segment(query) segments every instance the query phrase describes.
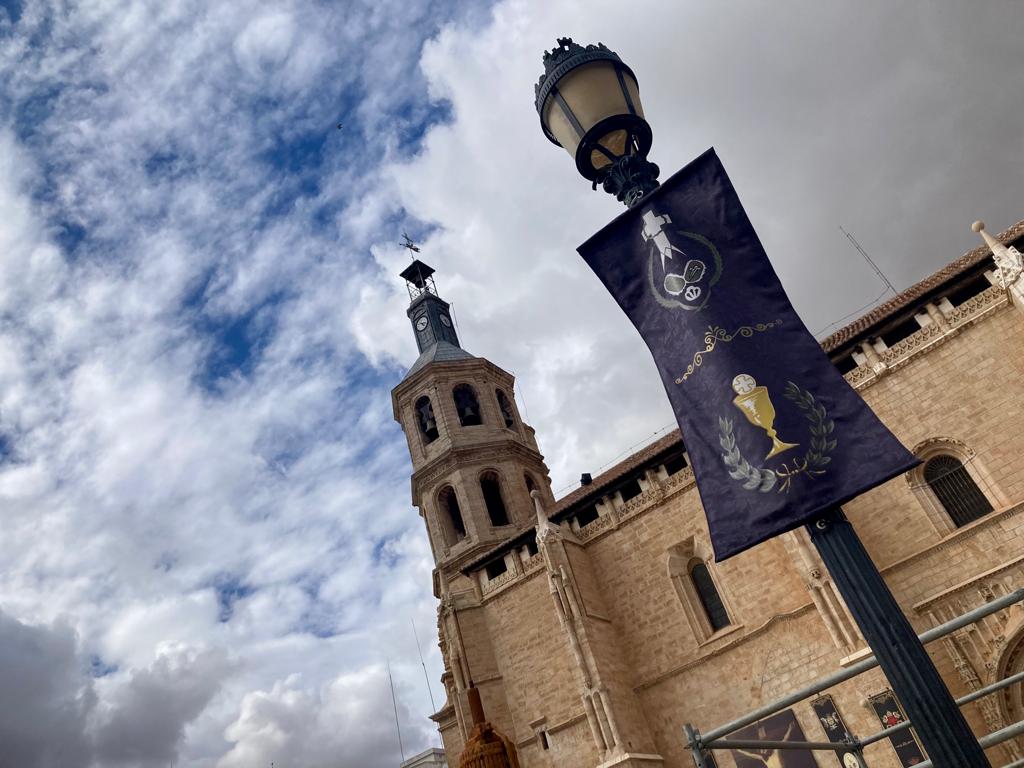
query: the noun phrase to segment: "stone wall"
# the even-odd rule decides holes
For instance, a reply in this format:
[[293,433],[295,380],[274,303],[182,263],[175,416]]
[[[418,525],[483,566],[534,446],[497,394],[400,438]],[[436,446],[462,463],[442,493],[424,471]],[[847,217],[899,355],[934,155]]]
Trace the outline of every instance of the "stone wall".
[[[808,590],[828,581],[798,538],[776,538],[722,564],[709,566],[732,621],[719,632],[705,633],[690,619],[668,572],[671,555],[711,560],[707,528],[689,469],[671,477],[647,473],[644,493],[627,503],[601,507],[601,518],[578,531],[563,523],[559,533],[582,609],[578,624],[586,665],[607,689],[622,738],[617,758],[597,744],[582,698],[587,682],[552,593],[551,565],[538,556],[477,596],[478,606],[461,611],[466,650],[491,717],[518,745],[523,768],[539,766],[658,765],[680,768],[691,765],[683,734],[685,722],[706,730],[838,669],[851,651],[825,621],[843,620],[841,603],[829,609]],[[871,406],[906,445],[926,451],[939,442],[954,447],[995,508],[989,516],[955,529],[915,474],[897,478],[848,504],[847,513],[919,632],[1024,583],[1024,339],[1024,314],[997,292],[988,293],[946,327],[916,334],[882,356],[885,367],[859,368],[847,375]],[[956,696],[1022,667],[1016,644],[1024,647],[1024,611],[1008,610],[929,649]],[[865,699],[889,686],[876,670],[829,691],[849,728],[862,737],[879,729]],[[963,710],[979,734],[1001,726],[1009,706],[996,697]],[[806,700],[793,708],[808,739],[825,739],[825,735]],[[865,756],[871,768],[898,768],[892,748],[884,741],[869,748]],[[996,766],[1019,754],[1014,745],[989,751]],[[818,753],[820,766],[839,765],[834,756]],[[718,756],[721,768],[734,765],[728,755]]]

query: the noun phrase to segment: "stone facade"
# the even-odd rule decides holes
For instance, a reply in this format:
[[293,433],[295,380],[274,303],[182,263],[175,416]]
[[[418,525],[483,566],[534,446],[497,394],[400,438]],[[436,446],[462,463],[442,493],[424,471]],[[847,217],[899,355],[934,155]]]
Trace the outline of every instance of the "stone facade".
[[[513,377],[483,359],[470,358],[423,365],[394,389],[395,415],[406,431],[413,460],[412,498],[424,517],[437,565],[434,580],[447,702],[435,716],[450,764],[456,764],[470,725],[465,691],[471,680],[480,688],[487,717],[516,743],[522,767],[692,766],[682,729],[687,722],[706,730],[830,673],[863,654],[864,642],[804,531],[790,532],[718,565],[713,562],[704,516],[679,434],[667,435],[556,502],[532,429],[522,422],[513,402],[503,410],[495,392],[513,393]],[[969,520],[954,520],[954,491],[930,474],[931,462],[847,504],[847,513],[914,626],[922,631],[1024,584],[1024,305],[1020,272],[1009,275],[983,246],[823,342],[827,352],[889,428],[924,460],[952,456],[956,482],[971,484]],[[934,660],[957,697],[1024,668],[1024,609],[1015,605],[928,647]],[[877,669],[828,691],[851,733],[864,737],[880,729],[867,698],[889,688]],[[963,708],[976,733],[987,733],[1024,717],[1024,693],[1019,685]],[[482,424],[461,427],[451,390],[468,381],[480,397]],[[498,477],[508,522],[496,526],[480,481]],[[413,409],[428,395],[442,425],[429,444]],[[808,739],[827,738],[808,701],[792,708]],[[893,748],[884,740],[865,750],[871,768],[899,767]],[[988,751],[994,766],[1024,757],[1024,745],[1011,742]],[[456,495],[465,535],[458,536],[442,496],[450,486]],[[996,239],[1021,245],[1023,221]],[[819,766],[839,765],[834,755],[816,753]],[[721,768],[735,764],[729,754],[715,753]]]

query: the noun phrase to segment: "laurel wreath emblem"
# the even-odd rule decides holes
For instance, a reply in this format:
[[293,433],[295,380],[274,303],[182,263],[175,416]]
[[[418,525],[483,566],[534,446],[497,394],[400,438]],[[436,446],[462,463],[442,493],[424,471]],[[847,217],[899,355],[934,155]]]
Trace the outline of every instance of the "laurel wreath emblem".
[[834,421],[828,417],[827,409],[809,392],[789,381],[784,392],[785,397],[795,403],[810,423],[810,448],[803,457],[794,461],[791,465],[784,463],[774,470],[753,466],[741,453],[735,440],[733,420],[719,416],[720,435],[719,440],[723,452],[722,457],[731,478],[742,483],[743,488],[764,493],[776,488],[778,493],[788,492],[794,478],[804,475],[812,478],[825,474],[825,468],[831,461],[830,453],[836,448],[837,441],[829,437],[834,432]]

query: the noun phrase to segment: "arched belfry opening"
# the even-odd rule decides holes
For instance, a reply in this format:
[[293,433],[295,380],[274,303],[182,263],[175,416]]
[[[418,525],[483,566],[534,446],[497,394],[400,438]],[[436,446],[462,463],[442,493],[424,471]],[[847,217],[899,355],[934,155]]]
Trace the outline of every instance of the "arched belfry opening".
[[508,525],[510,521],[502,492],[500,479],[496,472],[488,471],[480,476],[480,485],[486,508],[492,526],[498,527]]
[[513,428],[515,424],[514,412],[510,400],[503,390],[497,388],[496,393],[496,397],[499,407],[500,413],[506,428]]
[[429,397],[423,396],[416,401],[414,406],[418,426],[425,443],[430,444],[439,437],[439,433],[433,407]]
[[467,532],[456,492],[453,487],[449,485],[442,488],[438,495],[438,505],[441,525],[444,530],[447,544],[451,546],[465,538]]
[[476,392],[470,384],[459,384],[453,390],[453,398],[460,425],[464,427],[481,425],[483,421],[479,403]]

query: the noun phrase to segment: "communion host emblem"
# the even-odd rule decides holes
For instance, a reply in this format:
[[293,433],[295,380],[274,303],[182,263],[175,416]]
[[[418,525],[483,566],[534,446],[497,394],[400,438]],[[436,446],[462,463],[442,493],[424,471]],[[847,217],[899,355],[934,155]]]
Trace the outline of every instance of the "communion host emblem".
[[734,406],[738,407],[750,423],[765,430],[772,443],[772,448],[764,458],[767,460],[785,451],[798,447],[798,443],[787,443],[780,440],[774,427],[775,410],[766,387],[757,385],[753,377],[746,373],[737,375],[733,380],[732,387],[737,394],[733,401]]
[[699,310],[707,304],[712,286],[719,280],[722,270],[721,257],[714,245],[703,236],[671,227],[672,221],[671,216],[648,209],[642,215],[643,226],[641,232],[642,239],[649,244],[648,273],[649,285],[656,300],[665,308],[681,308],[689,310]]
[[[796,458],[791,456],[776,467],[756,466],[744,457],[736,440],[734,420],[725,416],[719,416],[719,443],[723,452],[721,456],[730,477],[741,483],[744,489],[764,493],[774,489],[780,493],[788,492],[794,480],[801,478],[812,479],[825,474],[838,440],[833,438],[834,424],[827,410],[812,393],[789,381],[783,395],[802,412],[809,425],[810,447],[802,457]],[[800,443],[787,443],[780,440],[774,427],[776,412],[766,387],[758,385],[752,375],[741,373],[733,378],[732,387],[737,396],[732,401],[750,424],[764,430],[773,444],[765,458],[765,462],[793,449],[800,447]]]

